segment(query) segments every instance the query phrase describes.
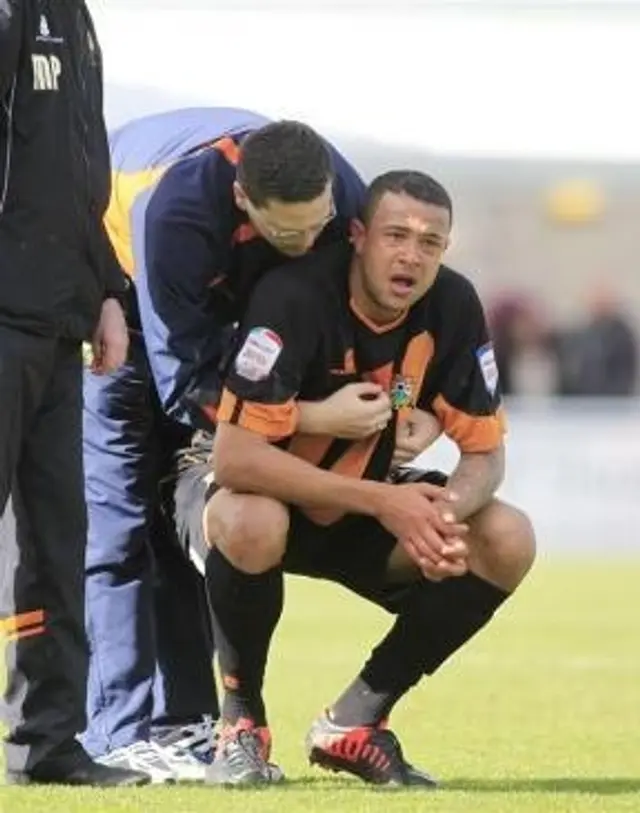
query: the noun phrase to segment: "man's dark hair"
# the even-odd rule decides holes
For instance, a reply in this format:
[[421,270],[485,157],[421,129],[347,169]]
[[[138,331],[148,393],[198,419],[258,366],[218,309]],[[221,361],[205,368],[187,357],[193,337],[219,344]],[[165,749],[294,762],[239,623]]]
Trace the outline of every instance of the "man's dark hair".
[[397,170],[387,172],[376,177],[368,187],[363,213],[363,223],[368,224],[372,218],[382,197],[387,193],[404,194],[422,202],[444,208],[449,212],[451,223],[453,219],[453,211],[451,197],[444,187],[432,177],[421,172],[409,170]]
[[237,169],[237,178],[253,206],[260,207],[272,199],[288,203],[308,202],[317,198],[333,178],[333,168],[330,150],[324,140],[310,127],[300,122],[283,120],[271,123],[253,132],[242,142],[240,159]]

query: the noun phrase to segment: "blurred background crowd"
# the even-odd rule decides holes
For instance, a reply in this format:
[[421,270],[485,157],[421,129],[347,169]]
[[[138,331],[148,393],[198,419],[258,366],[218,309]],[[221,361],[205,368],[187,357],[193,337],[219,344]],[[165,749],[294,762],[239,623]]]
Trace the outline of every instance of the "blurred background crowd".
[[461,208],[460,245],[451,251],[477,276],[489,317],[506,394],[528,396],[629,396],[639,393],[640,364],[640,280],[633,264],[638,255],[637,234],[632,219],[638,215],[633,167],[541,161],[526,164],[506,161],[502,167],[494,164],[489,183],[460,166],[452,179]]
[[580,317],[574,322],[554,320],[543,300],[514,289],[496,296],[490,303],[488,311],[505,395],[630,396],[638,391],[638,336],[633,320],[615,288],[604,285],[587,290]]
[[[470,277],[481,292],[493,330],[505,392],[518,396],[628,396],[639,392],[640,276],[635,266],[640,254],[640,127],[629,90],[639,69],[640,3],[615,0],[398,0],[215,0],[90,0],[104,43],[107,85],[106,110],[111,126],[144,112],[193,104],[243,106],[274,117],[302,117],[334,141],[368,180],[383,170],[405,166],[431,172],[451,190],[455,207],[454,241],[447,259]],[[254,59],[238,60],[237,38],[214,36],[226,30],[242,31],[242,49]],[[316,56],[309,51],[309,32],[317,43],[331,43],[330,54],[349,55],[335,60],[319,47]],[[218,66],[233,65],[233,82],[226,79]]]

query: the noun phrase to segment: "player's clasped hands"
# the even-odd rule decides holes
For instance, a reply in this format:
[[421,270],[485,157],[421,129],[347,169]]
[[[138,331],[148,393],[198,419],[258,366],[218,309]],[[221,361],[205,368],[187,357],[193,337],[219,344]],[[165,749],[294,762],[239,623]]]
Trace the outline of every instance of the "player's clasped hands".
[[451,506],[457,497],[445,488],[425,483],[410,484],[389,486],[384,497],[380,501],[377,516],[379,520],[399,541],[426,578],[435,581],[454,576],[463,576],[467,569],[468,547],[464,538],[468,529],[465,524],[456,522]]

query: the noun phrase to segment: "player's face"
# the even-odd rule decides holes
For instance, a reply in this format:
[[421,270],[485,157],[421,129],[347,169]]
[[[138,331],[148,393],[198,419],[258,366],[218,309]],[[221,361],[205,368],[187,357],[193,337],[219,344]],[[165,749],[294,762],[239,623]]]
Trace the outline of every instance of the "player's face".
[[359,275],[363,292],[380,311],[392,318],[410,307],[424,295],[434,282],[445,251],[448,246],[451,222],[448,210],[439,206],[425,203],[408,195],[387,192],[381,198],[368,226],[357,225],[352,238],[359,261]]
[[255,207],[245,196],[242,205],[255,228],[264,238],[283,254],[292,257],[302,256],[309,251],[325,227],[336,216],[331,184],[329,183],[323,193],[312,201],[291,203],[272,199],[260,207]]

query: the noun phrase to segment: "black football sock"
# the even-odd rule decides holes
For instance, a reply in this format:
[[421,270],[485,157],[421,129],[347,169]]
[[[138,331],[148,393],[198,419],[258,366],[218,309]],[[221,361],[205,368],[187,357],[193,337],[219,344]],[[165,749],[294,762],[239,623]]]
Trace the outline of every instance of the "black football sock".
[[359,676],[332,708],[331,717],[337,724],[345,726],[376,725],[386,718],[397,701],[426,674],[431,674],[489,621],[499,606],[508,598],[509,594],[472,573],[461,577],[448,579],[439,583],[421,582],[411,591],[401,612],[389,633],[374,650]]
[[387,688],[380,687],[376,690],[364,679],[364,672],[359,675],[338,700],[329,712],[330,719],[337,724],[347,727],[356,726],[375,726],[386,717],[393,702],[397,702],[398,697]]
[[284,594],[282,569],[278,567],[258,575],[246,574],[234,567],[216,548],[209,552],[205,567],[207,591],[212,614],[213,628],[224,695],[221,712],[223,722],[234,724],[241,719],[248,718],[258,726],[267,725],[262,690],[270,642],[282,611]]

